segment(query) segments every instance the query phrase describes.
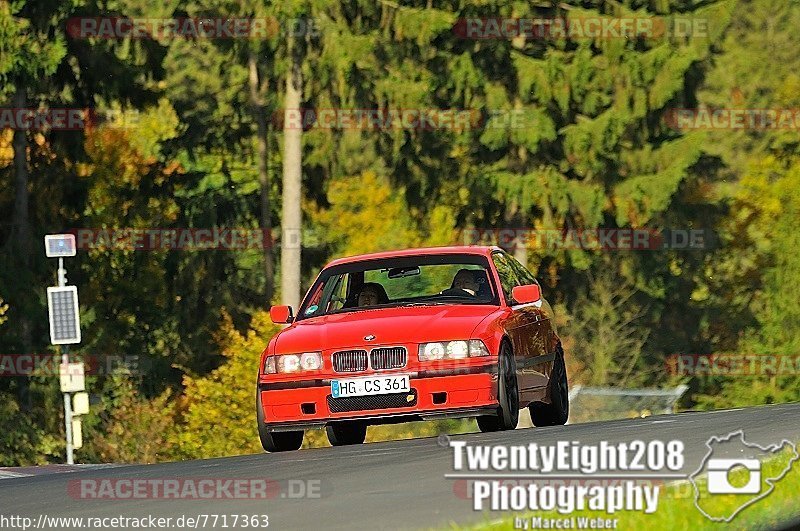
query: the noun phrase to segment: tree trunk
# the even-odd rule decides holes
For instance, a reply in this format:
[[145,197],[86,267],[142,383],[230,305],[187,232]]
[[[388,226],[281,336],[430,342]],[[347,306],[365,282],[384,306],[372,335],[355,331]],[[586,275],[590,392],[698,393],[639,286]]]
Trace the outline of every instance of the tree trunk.
[[[29,176],[27,162],[28,139],[26,130],[21,129],[15,129],[12,142],[15,173],[15,197],[13,219],[12,224],[15,236],[15,250],[22,270],[30,272],[31,260],[31,232],[29,214],[29,192],[28,188]],[[21,340],[26,353],[33,350],[31,325],[27,311],[27,303],[18,307],[18,319]],[[14,107],[18,109],[26,107],[27,101],[24,88],[18,87],[14,97]]]
[[302,100],[302,47],[295,37],[289,35],[289,49],[290,67],[287,74],[285,99],[283,173],[282,213],[281,262],[281,287],[282,303],[293,307],[297,311],[300,302],[301,266],[301,240],[302,218],[301,206],[302,184],[302,128],[292,118],[292,114],[299,111]]
[[263,240],[265,244],[264,251],[265,296],[268,306],[272,303],[274,288],[274,264],[270,194],[271,188],[271,177],[268,167],[269,130],[261,93],[256,53],[251,50],[248,62],[249,68],[249,77],[250,99],[254,118],[257,125],[257,164],[260,192],[260,223],[264,236]]
[[[513,256],[527,269],[528,263],[528,256],[527,239],[523,235],[526,231],[522,230],[515,240],[516,244],[514,248]],[[518,146],[518,153],[517,151],[518,163],[522,172],[527,167],[528,155],[526,148],[522,146]],[[515,218],[518,222],[516,224],[518,229],[526,229],[528,218],[527,213],[519,209],[516,213]],[[524,108],[521,98],[517,95],[514,99],[514,112],[521,112]],[[513,40],[514,45],[521,49],[524,47],[525,36],[521,35]]]
[[[29,213],[29,192],[28,188],[29,178],[27,159],[28,144],[27,133],[24,129],[15,129],[12,143],[15,174],[15,196],[11,238],[18,261],[19,268],[29,274],[31,265],[31,232]],[[29,296],[30,290],[18,290],[19,299],[16,305],[16,317],[19,327],[19,335],[24,353],[29,353],[33,352],[32,325],[29,316],[31,301]],[[19,402],[23,410],[32,410],[32,403],[27,378],[20,378],[18,390]],[[14,107],[18,109],[23,108],[27,105],[27,101],[24,88],[18,86],[13,101]]]
[[517,238],[516,244],[513,255],[524,267],[528,268],[528,255],[527,242],[524,237],[521,236]]

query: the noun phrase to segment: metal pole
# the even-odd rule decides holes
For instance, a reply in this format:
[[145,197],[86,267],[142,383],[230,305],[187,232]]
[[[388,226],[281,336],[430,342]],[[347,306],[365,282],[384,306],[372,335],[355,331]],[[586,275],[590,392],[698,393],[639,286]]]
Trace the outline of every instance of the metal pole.
[[[67,464],[74,465],[73,452],[72,417],[71,400],[71,394],[66,391],[63,395],[64,401],[65,423],[66,447],[66,456]],[[59,287],[65,287],[67,283],[66,275],[66,271],[63,266],[63,258],[59,258],[58,279],[58,283]],[[62,347],[62,362],[65,371],[68,370],[69,358],[69,351],[66,345]]]
[[57,274],[58,278],[58,287],[65,287],[67,283],[66,275],[66,271],[63,266],[64,265],[63,258],[59,258],[59,265]]
[[[71,465],[74,464],[73,453],[72,415],[71,404],[71,394],[66,392],[63,394],[64,400],[65,422],[66,446],[66,454],[67,464]],[[64,364],[64,368],[67,369],[69,361],[68,347],[64,346],[62,352],[62,364]]]

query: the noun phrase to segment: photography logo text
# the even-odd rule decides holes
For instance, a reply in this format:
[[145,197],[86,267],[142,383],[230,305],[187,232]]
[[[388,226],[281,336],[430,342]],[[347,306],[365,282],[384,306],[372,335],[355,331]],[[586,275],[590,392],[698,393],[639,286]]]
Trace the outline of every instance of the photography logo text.
[[[652,514],[657,510],[661,485],[647,480],[684,477],[680,472],[684,464],[684,444],[680,441],[635,441],[616,443],[581,444],[577,441],[563,441],[550,445],[529,444],[516,446],[496,445],[468,445],[466,441],[452,440],[448,442],[453,451],[453,473],[445,476],[449,479],[472,479],[472,503],[474,511],[545,511],[559,513],[563,518],[515,518],[515,527],[526,529],[538,527],[560,527],[581,528],[616,527],[616,519],[606,517],[622,511],[632,511]],[[598,517],[569,517],[573,512],[586,510],[606,514]],[[615,481],[585,482],[553,482],[554,479],[595,479]],[[508,482],[508,478],[530,480],[523,482]]]

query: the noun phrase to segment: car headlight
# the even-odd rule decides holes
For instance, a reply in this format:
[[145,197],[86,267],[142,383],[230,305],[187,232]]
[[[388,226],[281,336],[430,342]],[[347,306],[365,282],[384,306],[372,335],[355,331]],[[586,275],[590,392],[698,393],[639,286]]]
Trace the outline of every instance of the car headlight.
[[313,371],[318,370],[322,368],[322,358],[321,353],[317,352],[309,352],[303,353],[300,357],[300,366],[302,370],[309,371]]
[[278,357],[277,362],[277,366],[278,372],[283,373],[287,373],[298,372],[300,369],[300,356],[295,354],[291,354],[287,355],[283,355]]
[[321,352],[306,352],[299,354],[289,354],[277,356],[270,356],[266,358],[264,366],[264,373],[270,374],[279,373],[289,373],[320,370],[323,364]]
[[469,357],[476,357],[489,356],[490,353],[486,346],[482,340],[476,340],[474,339],[469,341]]
[[489,352],[482,340],[457,340],[446,342],[439,342],[423,343],[419,345],[418,352],[418,357],[419,361],[432,361],[446,359],[464,359],[468,357],[473,357],[488,356]]
[[466,341],[452,341],[447,344],[446,351],[446,357],[450,359],[465,359],[468,355],[468,345]]
[[443,359],[445,355],[445,345],[441,343],[432,342],[434,343],[425,343],[419,345],[419,361],[430,361]]

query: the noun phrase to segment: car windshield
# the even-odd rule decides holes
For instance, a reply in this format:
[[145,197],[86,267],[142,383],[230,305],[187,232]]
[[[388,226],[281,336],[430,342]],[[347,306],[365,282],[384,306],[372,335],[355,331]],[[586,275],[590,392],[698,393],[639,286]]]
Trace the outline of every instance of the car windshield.
[[399,306],[420,306],[454,304],[495,304],[497,299],[485,260],[481,257],[421,257],[417,259],[395,259],[354,263],[324,271],[311,290],[299,313],[299,319],[378,307]]

